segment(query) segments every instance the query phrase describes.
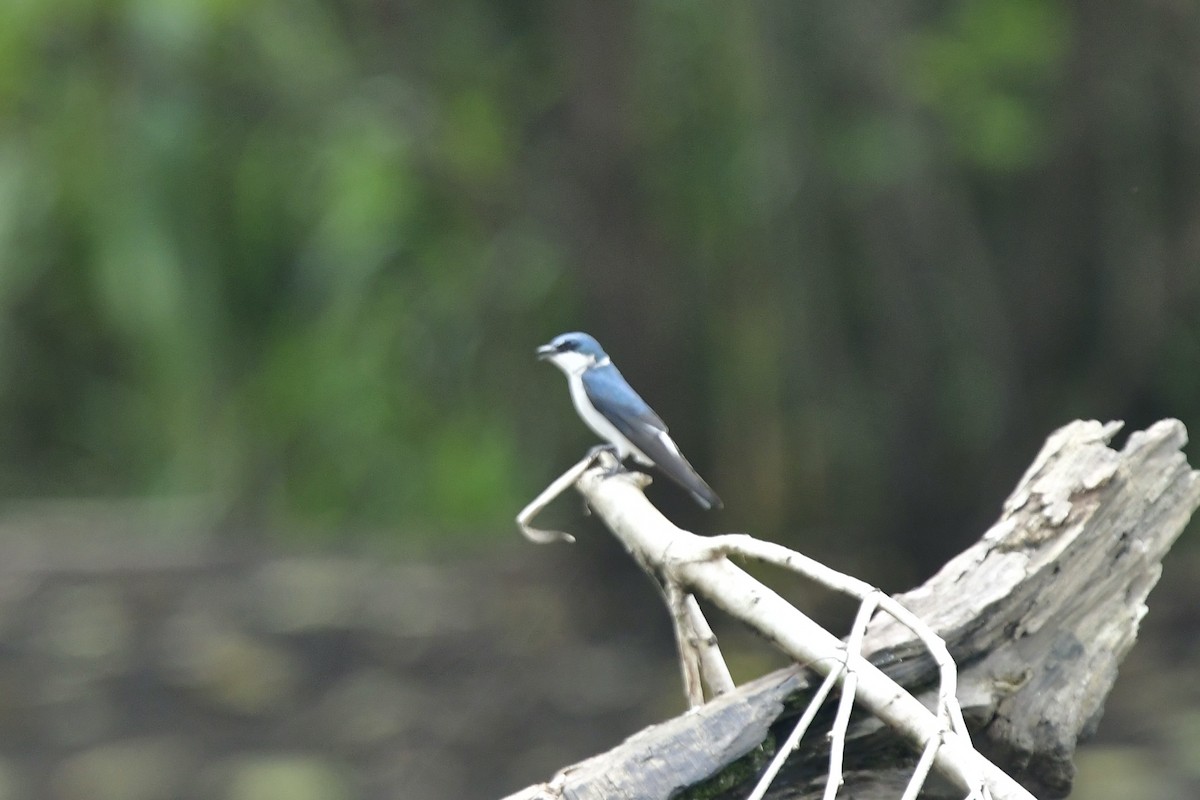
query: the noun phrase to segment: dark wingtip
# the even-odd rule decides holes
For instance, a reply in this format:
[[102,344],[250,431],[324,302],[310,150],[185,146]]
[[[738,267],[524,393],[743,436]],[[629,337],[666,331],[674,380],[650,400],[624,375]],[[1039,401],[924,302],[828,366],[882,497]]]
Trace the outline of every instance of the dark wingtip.
[[693,497],[700,506],[706,510],[719,510],[723,508],[723,503],[717,495],[709,489],[706,495],[695,491],[692,492]]

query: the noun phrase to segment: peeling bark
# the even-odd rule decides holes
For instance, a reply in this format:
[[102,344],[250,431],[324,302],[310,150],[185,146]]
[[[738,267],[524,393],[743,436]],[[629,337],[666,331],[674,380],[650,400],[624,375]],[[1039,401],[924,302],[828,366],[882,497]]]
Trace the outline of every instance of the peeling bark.
[[[1181,450],[1187,435],[1180,421],[1165,420],[1132,435],[1120,452],[1107,446],[1121,424],[1076,421],[1053,433],[1004,505],[1002,515],[980,541],[950,561],[929,581],[897,599],[928,622],[946,641],[960,669],[958,692],[978,749],[1040,798],[1066,797],[1074,775],[1072,760],[1077,742],[1095,728],[1123,657],[1134,643],[1147,596],[1160,576],[1161,561],[1200,503],[1200,473],[1191,470]],[[796,666],[763,677],[682,716],[645,729],[612,750],[565,769],[549,783],[530,787],[507,798],[633,799],[744,796],[774,744],[784,738],[807,689],[810,673]],[[847,747],[846,782],[839,798],[897,798],[917,757],[910,746],[865,714],[859,714]],[[865,653],[891,678],[918,695],[935,684],[934,666],[906,629],[880,617],[867,634]],[[805,798],[820,796],[827,762],[824,748],[809,746],[791,758],[768,797]],[[923,797],[962,797],[960,792],[934,784]]]

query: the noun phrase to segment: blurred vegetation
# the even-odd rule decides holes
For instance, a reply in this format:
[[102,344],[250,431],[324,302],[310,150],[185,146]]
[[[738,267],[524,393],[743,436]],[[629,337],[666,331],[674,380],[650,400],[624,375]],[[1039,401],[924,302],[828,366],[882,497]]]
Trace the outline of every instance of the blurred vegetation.
[[916,558],[977,534],[1048,431],[1073,417],[1200,417],[1200,13],[1193,4],[1032,0],[941,2],[584,3],[151,0],[7,1],[0,9],[0,492],[6,496],[201,493],[274,526],[511,533],[512,513],[589,443],[556,373],[532,360],[532,348],[564,329],[589,329],[668,422],[730,508],[722,522],[782,538],[815,528],[848,549],[881,536]]

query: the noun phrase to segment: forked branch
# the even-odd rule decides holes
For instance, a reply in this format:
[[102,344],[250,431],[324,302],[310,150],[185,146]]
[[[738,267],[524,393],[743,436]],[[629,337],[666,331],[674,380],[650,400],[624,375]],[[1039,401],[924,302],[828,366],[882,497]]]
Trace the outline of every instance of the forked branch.
[[[961,788],[955,796],[1030,797],[1014,780],[977,753],[967,740],[961,698],[975,735],[994,759],[1043,798],[1064,796],[1070,785],[1070,758],[1083,721],[1095,718],[1115,674],[1115,665],[1133,643],[1146,596],[1159,576],[1160,560],[1200,502],[1200,482],[1179,450],[1187,438],[1182,425],[1169,419],[1131,437],[1121,452],[1106,446],[1120,425],[1077,421],[1055,433],[1021,480],[993,529],[923,586],[895,600],[785,548],[740,535],[701,538],[675,528],[644,500],[637,478],[584,469],[575,485],[636,559],[666,582],[679,637],[703,641],[680,610],[693,592],[756,628],[799,662],[827,676],[815,699],[799,668],[785,670],[715,698],[687,715],[643,731],[612,751],[562,771],[552,782],[525,790],[512,797],[665,797],[711,778],[776,736],[787,754],[815,719],[823,698],[838,680],[843,684],[843,709],[833,721],[833,752],[808,746],[785,763],[777,759],[788,797],[821,797],[817,768],[838,783],[843,746],[853,740],[856,751],[891,753],[883,764],[846,775],[856,797],[912,798],[932,766]],[[777,564],[860,598],[862,611],[847,643],[842,643],[727,560],[733,554]],[[851,700],[888,727],[846,721]],[[910,741],[912,756],[896,762],[896,750],[880,740],[898,735]],[[800,697],[812,700],[796,725],[784,707]],[[928,709],[901,686],[920,692],[933,687]],[[744,798],[752,789],[746,784],[719,796]],[[693,651],[694,673],[709,675]],[[967,668],[956,677],[950,653]],[[866,624],[876,603],[882,613]]]

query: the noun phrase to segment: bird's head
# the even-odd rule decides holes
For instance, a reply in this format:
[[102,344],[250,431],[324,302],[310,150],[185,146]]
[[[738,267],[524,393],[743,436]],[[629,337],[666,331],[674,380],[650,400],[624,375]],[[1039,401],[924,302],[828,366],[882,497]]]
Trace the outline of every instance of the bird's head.
[[539,347],[536,352],[539,359],[550,361],[568,375],[578,374],[598,364],[607,363],[608,357],[597,341],[589,335],[581,332],[571,332],[558,335],[548,343]]

